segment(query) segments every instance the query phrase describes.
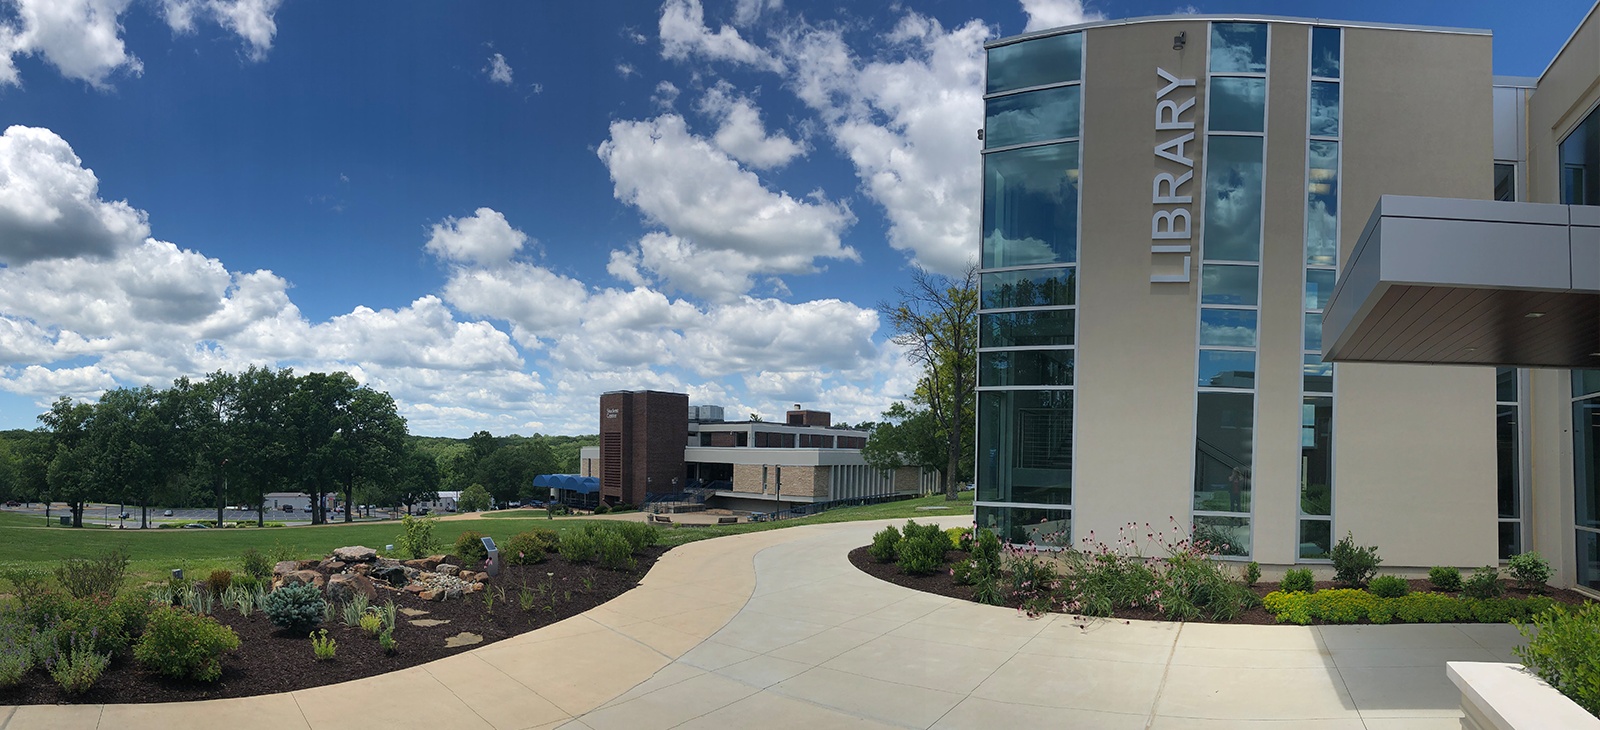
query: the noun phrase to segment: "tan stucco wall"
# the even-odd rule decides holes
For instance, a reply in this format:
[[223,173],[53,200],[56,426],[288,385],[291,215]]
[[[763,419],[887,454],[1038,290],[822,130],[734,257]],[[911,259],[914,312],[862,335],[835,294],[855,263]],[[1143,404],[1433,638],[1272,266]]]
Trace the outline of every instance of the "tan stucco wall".
[[1527,115],[1528,137],[1528,201],[1555,203],[1560,201],[1558,144],[1600,100],[1600,18],[1591,13],[1538,81],[1538,87],[1529,97]]
[[[1195,392],[1194,376],[1198,259],[1194,259],[1192,283],[1150,283],[1151,273],[1179,273],[1180,255],[1160,255],[1161,269],[1155,271],[1151,253],[1152,177],[1159,171],[1181,175],[1188,168],[1154,157],[1154,146],[1182,133],[1155,130],[1155,93],[1164,84],[1156,72],[1158,66],[1182,78],[1196,78],[1196,108],[1183,117],[1197,119],[1204,104],[1206,22],[1187,21],[1096,28],[1086,32],[1084,57],[1079,316],[1077,324],[1074,537],[1115,535],[1126,522],[1166,522],[1168,515],[1185,522],[1190,514]],[[1194,180],[1183,188],[1196,198],[1190,209],[1197,232],[1203,215],[1201,145],[1187,146],[1196,163]],[[1171,51],[1172,37],[1186,31],[1189,42],[1185,50]]]
[[1570,374],[1566,371],[1550,370],[1530,370],[1529,374],[1531,443],[1530,453],[1532,490],[1531,507],[1525,515],[1525,535],[1529,536],[1524,549],[1541,553],[1557,571],[1552,583],[1570,588],[1576,577],[1573,520],[1574,508],[1572,488],[1574,473]]
[[[1496,561],[1496,470],[1494,368],[1359,364],[1337,366],[1334,513],[1336,535],[1352,530],[1358,542],[1379,545],[1386,566],[1481,565]],[[1347,259],[1380,195],[1391,194],[1487,199],[1492,195],[1492,40],[1485,36],[1347,29],[1341,228],[1341,264]]]
[[1253,558],[1262,563],[1293,563],[1297,555],[1300,464],[1300,409],[1302,384],[1304,231],[1309,40],[1308,26],[1273,23],[1271,30],[1268,129],[1265,169],[1261,304],[1257,364],[1257,407],[1255,423]]

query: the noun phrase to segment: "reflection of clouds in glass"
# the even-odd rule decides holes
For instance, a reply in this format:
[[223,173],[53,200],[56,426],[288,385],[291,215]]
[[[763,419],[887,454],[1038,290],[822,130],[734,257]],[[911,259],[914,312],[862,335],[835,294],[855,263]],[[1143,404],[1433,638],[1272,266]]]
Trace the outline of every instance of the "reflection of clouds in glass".
[[1318,351],[1322,350],[1322,314],[1309,314],[1305,314],[1305,349]]
[[1311,89],[1310,116],[1309,130],[1311,135],[1320,136],[1339,136],[1339,103],[1340,85],[1335,83],[1314,82]]
[[1075,260],[1076,251],[1078,156],[1075,142],[992,154],[985,156],[984,266],[993,267]]
[[1216,260],[1259,261],[1262,194],[1262,139],[1253,137],[1217,137],[1210,137],[1207,163],[1204,247],[1206,258]]
[[1257,268],[1252,266],[1208,265],[1202,268],[1202,303],[1221,304],[1253,305],[1257,303]]
[[998,98],[988,102],[985,140],[986,146],[992,148],[1024,143],[1078,136],[1079,104],[1079,87],[1072,86]]
[[1306,246],[1308,264],[1332,265],[1337,263],[1338,243],[1337,238],[1338,142],[1312,141],[1308,149],[1309,156]]
[[1211,46],[1211,73],[1239,72],[1264,73],[1266,69],[1266,54],[1267,26],[1263,24],[1231,23],[1217,23],[1212,25]]
[[1305,308],[1315,310],[1324,309],[1328,300],[1331,296],[1336,282],[1336,272],[1329,270],[1307,270],[1306,275]]
[[1211,86],[1209,129],[1213,131],[1238,131],[1255,132],[1264,131],[1266,92],[1265,80],[1254,78],[1233,78],[1221,77],[1212,79]]
[[1071,33],[997,47],[988,51],[987,92],[991,93],[1079,79],[1082,33]]
[[1237,310],[1219,310],[1208,309],[1202,310],[1200,328],[1200,345],[1251,347],[1256,346],[1256,315],[1255,311]]
[[1340,42],[1341,30],[1336,28],[1314,28],[1312,32],[1312,76],[1327,78],[1340,78]]

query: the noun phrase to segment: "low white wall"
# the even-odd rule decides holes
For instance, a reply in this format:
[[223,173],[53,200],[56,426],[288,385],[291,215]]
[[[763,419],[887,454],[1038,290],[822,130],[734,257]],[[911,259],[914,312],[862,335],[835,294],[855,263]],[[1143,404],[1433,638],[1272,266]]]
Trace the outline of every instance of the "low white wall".
[[1600,730],[1600,721],[1518,664],[1475,662],[1446,662],[1447,677],[1462,691],[1463,730]]

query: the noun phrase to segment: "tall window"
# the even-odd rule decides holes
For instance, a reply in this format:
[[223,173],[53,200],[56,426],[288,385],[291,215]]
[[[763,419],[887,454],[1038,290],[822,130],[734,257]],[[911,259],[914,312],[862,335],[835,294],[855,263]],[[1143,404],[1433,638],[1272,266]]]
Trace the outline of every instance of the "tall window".
[[1506,560],[1522,552],[1521,428],[1520,423],[1519,371],[1514,368],[1497,368],[1496,376],[1497,491],[1499,559]]
[[[1574,472],[1574,518],[1577,584],[1600,591],[1600,371],[1572,370],[1571,375],[1573,400]],[[1560,144],[1562,202],[1571,205],[1600,205],[1600,110],[1589,114]]]
[[1192,507],[1194,536],[1222,555],[1248,556],[1251,550],[1256,367],[1262,237],[1263,171],[1267,103],[1268,25],[1252,23],[1212,23],[1209,38],[1205,155],[1205,210],[1201,254],[1200,301],[1198,331],[1195,464]]
[[1312,27],[1309,70],[1306,222],[1304,250],[1304,279],[1303,360],[1300,444],[1301,448],[1298,559],[1305,561],[1328,560],[1333,540],[1333,429],[1335,413],[1334,366],[1321,359],[1322,316],[1335,284],[1339,257],[1339,219],[1338,212],[1342,118],[1342,29]]
[[1071,544],[1073,430],[1081,105],[1082,33],[1067,33],[993,47],[988,49],[979,327],[977,521],[1008,542],[1059,545]]

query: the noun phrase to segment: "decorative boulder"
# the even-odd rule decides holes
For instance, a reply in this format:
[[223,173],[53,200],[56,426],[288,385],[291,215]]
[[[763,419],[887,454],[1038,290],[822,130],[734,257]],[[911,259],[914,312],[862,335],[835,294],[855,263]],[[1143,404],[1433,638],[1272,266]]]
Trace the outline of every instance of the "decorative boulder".
[[371,564],[361,563],[355,565],[352,571],[356,574],[365,576],[369,574],[372,566]]
[[280,577],[296,571],[300,569],[297,561],[282,561],[275,564],[273,571],[274,577]]
[[339,547],[333,551],[333,557],[337,560],[348,563],[361,562],[371,562],[377,559],[377,550],[362,546]]
[[316,568],[321,561],[312,559],[314,560],[305,560],[297,561],[298,570],[308,570]]
[[435,567],[434,572],[446,576],[454,576],[459,570],[459,566],[445,563],[441,563]]
[[401,565],[401,563],[398,559],[383,557],[378,557],[375,561],[378,566],[387,567],[393,567]]
[[409,581],[409,577],[403,567],[397,566],[380,566],[370,570],[369,575],[372,579],[385,581],[390,585],[397,588],[404,587]]
[[346,564],[345,562],[333,559],[321,561],[318,566],[318,569],[336,572],[342,570]]
[[352,574],[339,574],[330,577],[327,584],[329,598],[336,601],[350,601],[358,594],[364,596],[369,602],[376,598],[376,590],[372,582],[363,576]]
[[440,563],[444,556],[431,556],[426,558],[404,561],[404,565],[423,571],[433,571]]
[[323,575],[313,570],[299,570],[282,576],[282,585],[306,584],[310,584],[320,589],[325,585],[326,581]]

